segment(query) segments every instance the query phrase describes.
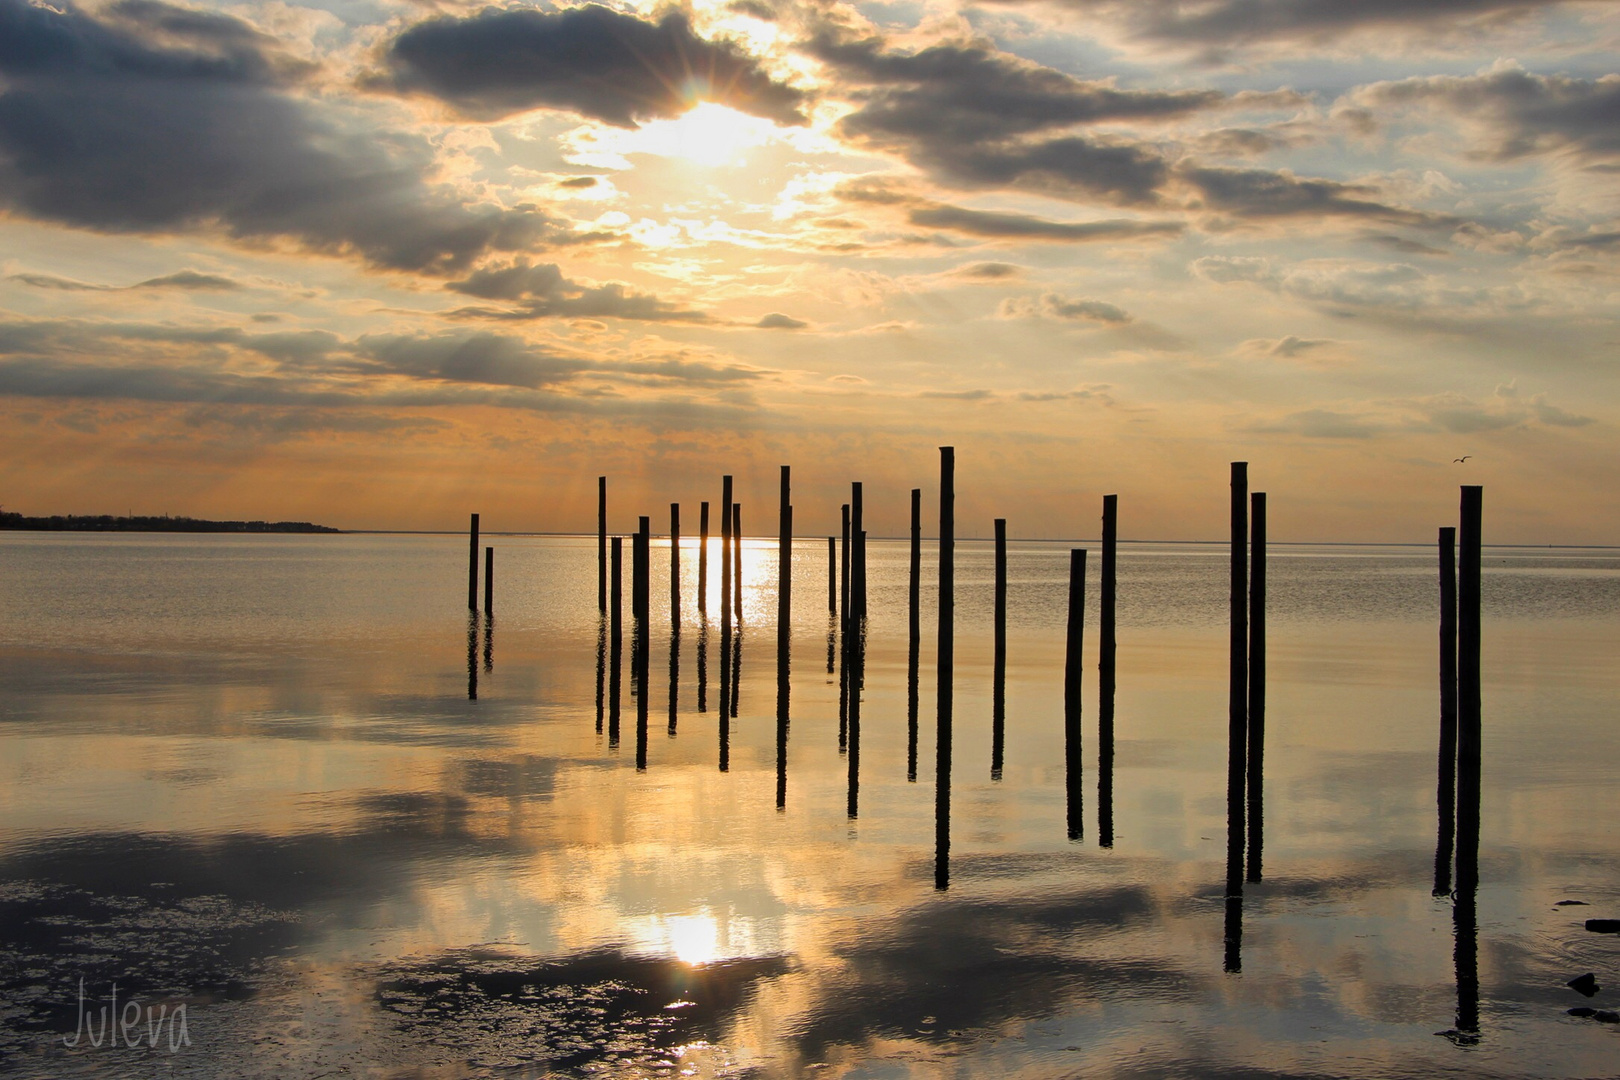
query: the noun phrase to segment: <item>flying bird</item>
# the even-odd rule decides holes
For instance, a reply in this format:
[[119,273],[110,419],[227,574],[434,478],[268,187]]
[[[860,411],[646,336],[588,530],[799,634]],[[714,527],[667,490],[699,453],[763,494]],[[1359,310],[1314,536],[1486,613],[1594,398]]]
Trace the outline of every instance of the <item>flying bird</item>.
[[1465,455],[1459,458],[1453,459],[1453,463],[1464,463],[1473,455]]

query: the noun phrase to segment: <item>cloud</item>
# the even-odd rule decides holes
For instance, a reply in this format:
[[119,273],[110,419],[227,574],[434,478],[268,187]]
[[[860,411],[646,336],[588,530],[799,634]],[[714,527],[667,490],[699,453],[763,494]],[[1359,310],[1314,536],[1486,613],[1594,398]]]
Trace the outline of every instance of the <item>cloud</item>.
[[952,276],[988,281],[1008,279],[1021,275],[1022,268],[1012,264],[997,262],[979,262],[959,267],[950,272]]
[[84,282],[48,274],[22,273],[10,275],[7,280],[14,280],[33,287],[63,291],[109,292],[156,289],[175,289],[185,291],[236,291],[245,287],[239,282],[228,277],[189,270],[181,271],[145,280],[126,286],[118,286]]
[[565,110],[623,128],[680,114],[704,99],[785,124],[804,124],[805,93],[773,79],[754,58],[735,45],[698,38],[686,13],[670,10],[654,23],[595,4],[558,11],[488,8],[468,17],[443,16],[413,25],[387,44],[382,55],[386,71],[366,79],[367,86],[434,96],[475,120],[492,120],[538,108]]
[[1366,439],[1387,430],[1388,426],[1385,421],[1369,415],[1328,409],[1310,409],[1293,412],[1277,420],[1257,422],[1245,430],[1268,434],[1295,434],[1310,438],[1347,439]]
[[483,299],[509,301],[518,307],[501,310],[470,308],[455,312],[462,317],[517,319],[557,317],[611,318],[651,321],[704,322],[710,318],[705,313],[679,308],[650,294],[636,293],[620,282],[589,287],[565,278],[556,264],[533,264],[520,260],[510,265],[478,269],[466,278],[448,283],[446,289]]
[[1165,91],[1120,89],[1110,82],[1082,80],[998,50],[982,41],[937,44],[914,52],[891,51],[878,36],[858,37],[837,28],[822,28],[804,45],[806,51],[824,63],[858,103],[839,123],[840,134],[862,148],[901,156],[945,184],[968,188],[1014,187],[1070,198],[1097,199],[1123,205],[1152,205],[1169,169],[1157,150],[1119,136],[1094,136],[1069,132],[1075,126],[1107,122],[1167,120],[1224,103],[1225,96],[1210,90]]
[[1372,108],[1427,106],[1449,114],[1475,133],[1475,155],[1494,161],[1508,161],[1562,150],[1590,164],[1612,163],[1620,154],[1620,75],[1607,75],[1594,79],[1530,73],[1512,63],[1503,63],[1473,76],[1434,76],[1376,83],[1356,89],[1345,100]]
[[1004,318],[1046,318],[1059,320],[1092,322],[1113,326],[1123,325],[1132,321],[1132,317],[1116,305],[1096,299],[1071,299],[1057,293],[1045,293],[1037,300],[1030,298],[1009,299],[1001,304],[1000,315]]
[[450,333],[434,335],[365,335],[354,344],[362,370],[372,373],[402,374],[413,378],[527,388],[532,389],[560,384],[588,369],[589,365],[581,359],[559,356],[516,338],[489,333],[466,335]]
[[[1194,47],[1207,54],[1234,46],[1265,42],[1301,42],[1330,45],[1348,33],[1359,31],[1450,33],[1465,29],[1476,30],[1508,18],[1557,5],[1561,0],[1057,0],[1058,4],[1122,23],[1136,39]],[[984,0],[993,4],[1010,0]]]
[[1270,259],[1253,257],[1207,256],[1193,261],[1190,268],[1195,275],[1216,284],[1249,283],[1332,310],[1382,309],[1434,314],[1443,310],[1484,310],[1496,306],[1523,306],[1524,298],[1513,292],[1500,293],[1481,287],[1455,285],[1406,263],[1374,263],[1345,259],[1318,259],[1291,265],[1274,265]]
[[1392,206],[1366,197],[1377,193],[1370,185],[1297,177],[1290,172],[1189,165],[1178,168],[1177,176],[1195,192],[1195,205],[1218,213],[1251,220],[1306,217],[1312,218],[1343,217],[1375,220],[1410,226],[1456,226],[1459,218]]
[[905,208],[908,222],[918,227],[948,230],[982,238],[1061,242],[1105,241],[1178,235],[1185,228],[1180,222],[1131,219],[1109,219],[1084,222],[1061,222],[1021,213],[977,210],[922,198],[893,185],[871,180],[857,180],[836,188],[836,194],[849,201]]
[[286,237],[314,251],[358,257],[378,267],[425,272],[455,272],[490,251],[518,251],[580,241],[567,223],[532,207],[473,206],[422,178],[431,171],[434,150],[425,140],[374,130],[361,135],[346,129],[336,111],[298,99],[289,90],[304,71],[255,28],[231,16],[200,13],[150,0],[117,4],[94,15],[68,3],[49,8],[19,0],[0,0],[0,206],[22,215],[110,232],[168,232],[209,229],[252,241]]
[[1288,335],[1274,342],[1262,342],[1256,343],[1264,346],[1265,353],[1271,356],[1286,359],[1293,359],[1311,351],[1335,344],[1331,339],[1307,339],[1292,335]]
[[1569,412],[1548,402],[1545,394],[1536,394],[1527,399],[1520,396],[1515,381],[1497,386],[1490,401],[1482,404],[1458,394],[1440,395],[1423,400],[1419,405],[1433,423],[1452,433],[1467,434],[1507,429],[1533,422],[1555,427],[1580,427],[1595,423],[1595,419]]
[[772,312],[764,316],[754,325],[758,328],[767,329],[778,329],[793,330],[802,329],[808,326],[807,322],[779,313]]

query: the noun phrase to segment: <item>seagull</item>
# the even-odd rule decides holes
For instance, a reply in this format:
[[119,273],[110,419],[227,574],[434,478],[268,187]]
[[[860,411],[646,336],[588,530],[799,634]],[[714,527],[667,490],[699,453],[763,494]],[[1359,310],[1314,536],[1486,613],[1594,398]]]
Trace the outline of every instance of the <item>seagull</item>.
[[1455,459],[1453,459],[1453,463],[1464,463],[1473,455],[1463,455],[1465,456]]

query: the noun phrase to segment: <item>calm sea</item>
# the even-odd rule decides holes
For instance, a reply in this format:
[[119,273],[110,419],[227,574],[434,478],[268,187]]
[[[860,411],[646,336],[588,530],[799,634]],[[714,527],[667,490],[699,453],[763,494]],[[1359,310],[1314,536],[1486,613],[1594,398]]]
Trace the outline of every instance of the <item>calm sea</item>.
[[[831,657],[826,541],[796,545],[789,664],[779,681],[775,542],[747,544],[735,717],[721,719],[718,541],[710,558],[708,622],[696,610],[697,547],[683,548],[679,619],[672,619],[669,546],[654,541],[647,686],[635,684],[627,613],[615,723],[611,646],[598,617],[595,538],[496,537],[494,618],[466,612],[466,538],[454,536],[0,535],[0,1070],[23,1076],[420,1077],[640,1076],[835,1077],[1305,1076],[1616,1076],[1620,1057],[1620,935],[1588,932],[1585,920],[1620,914],[1620,551],[1488,548],[1484,563],[1484,747],[1480,882],[1473,926],[1437,894],[1438,584],[1431,548],[1272,546],[1263,881],[1246,887],[1234,927],[1226,892],[1227,554],[1212,545],[1121,545],[1118,674],[1111,808],[1098,798],[1096,550],[1086,620],[1082,775],[1067,783],[1062,699],[1068,546],[1011,544],[1004,760],[992,771],[992,548],[960,542],[947,856],[938,847],[934,544],[925,544],[916,725],[908,686],[907,545],[874,540],[860,724],[848,723]],[[147,1039],[154,1011],[184,1007],[184,1041]],[[1589,972],[1601,988],[1589,999],[1565,983]]]

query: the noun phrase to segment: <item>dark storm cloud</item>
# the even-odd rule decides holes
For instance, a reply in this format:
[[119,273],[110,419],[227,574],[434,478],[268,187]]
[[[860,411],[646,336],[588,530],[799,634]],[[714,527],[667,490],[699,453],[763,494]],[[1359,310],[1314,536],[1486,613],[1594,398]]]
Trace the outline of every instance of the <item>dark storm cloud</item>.
[[783,123],[804,124],[804,93],[770,78],[755,59],[731,43],[706,41],[696,35],[686,14],[671,10],[654,23],[595,4],[561,11],[487,8],[467,18],[448,16],[413,25],[387,45],[382,56],[387,72],[368,79],[368,86],[436,96],[468,116],[488,121],[535,108],[562,109],[625,128],[649,119],[677,116],[702,98]]
[[1486,137],[1476,153],[1493,160],[1506,161],[1554,151],[1571,152],[1589,162],[1600,162],[1620,156],[1620,76],[1610,75],[1595,79],[1535,74],[1516,67],[1503,67],[1473,76],[1438,76],[1377,83],[1350,94],[1351,101],[1375,107],[1426,105],[1446,111],[1472,125],[1483,125]]
[[862,147],[901,155],[942,182],[969,188],[1015,187],[1070,198],[1095,199],[1122,204],[1153,204],[1170,168],[1156,148],[1116,136],[1106,138],[1067,132],[1078,124],[1169,119],[1222,104],[1226,97],[1215,91],[1124,91],[1107,82],[1083,80],[974,42],[940,44],[912,53],[888,51],[877,37],[856,38],[835,29],[822,29],[804,47],[831,68],[859,106],[839,123],[842,135]]
[[469,296],[512,303],[516,307],[504,309],[467,308],[455,313],[461,316],[500,319],[523,319],[557,317],[612,318],[645,321],[708,322],[708,316],[699,311],[683,309],[649,294],[635,292],[619,282],[589,287],[566,278],[555,264],[532,265],[522,260],[509,266],[480,269],[462,280],[449,283],[446,288]]
[[[1203,49],[1269,41],[1300,41],[1327,42],[1355,30],[1369,29],[1416,32],[1472,27],[1558,5],[1561,0],[1214,0],[1055,0],[1060,5],[1120,21],[1135,37]],[[1027,0],[982,0],[989,3],[1023,3]]]
[[1288,172],[1186,165],[1178,169],[1178,176],[1195,192],[1199,205],[1209,210],[1248,219],[1308,217],[1313,218],[1338,217],[1359,218],[1412,226],[1454,226],[1461,223],[1458,218],[1387,205],[1369,197],[1377,192],[1369,186],[1298,177]]
[[213,226],[242,239],[288,237],[315,251],[356,255],[377,266],[406,270],[450,273],[488,252],[526,250],[576,239],[562,222],[532,207],[467,206],[451,194],[423,182],[433,154],[426,142],[402,136],[348,133],[287,92],[300,66],[279,56],[257,31],[230,16],[196,13],[148,0],[117,5],[95,16],[69,4],[58,10],[14,0],[0,0],[0,205],[23,215],[100,230],[160,232]]

